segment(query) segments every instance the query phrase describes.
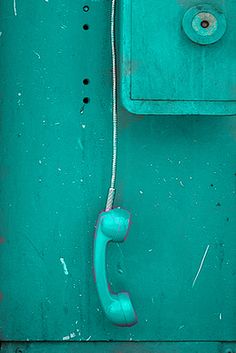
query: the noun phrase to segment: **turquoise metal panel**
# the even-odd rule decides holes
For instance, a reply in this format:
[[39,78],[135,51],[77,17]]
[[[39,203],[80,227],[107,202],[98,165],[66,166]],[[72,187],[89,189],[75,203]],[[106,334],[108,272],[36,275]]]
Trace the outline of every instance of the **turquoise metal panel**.
[[[183,1],[167,3],[159,0],[121,0],[121,39],[120,43],[122,56],[121,65],[121,72],[122,80],[121,93],[123,103],[128,110],[137,114],[182,115],[234,115],[236,111],[235,93],[236,79],[236,63],[235,59],[236,49],[235,1],[212,1],[207,6],[205,1]],[[215,43],[202,45],[191,40],[185,32],[185,27],[192,26],[192,17],[189,12],[190,8],[201,9],[201,13],[207,12],[215,15],[215,25],[219,33],[219,40]],[[209,37],[209,43],[211,38],[203,33],[202,38]]]
[[[0,126],[0,189],[0,289],[1,293],[0,310],[1,340],[6,341],[99,341],[103,340],[132,341],[233,341],[236,336],[236,284],[235,203],[236,117],[166,117],[131,115],[119,105],[120,126],[118,189],[116,203],[132,213],[132,226],[125,244],[110,246],[107,257],[109,281],[115,291],[124,289],[130,292],[139,320],[138,324],[131,328],[114,327],[105,317],[98,298],[92,272],[92,252],[97,215],[104,207],[110,175],[111,149],[111,67],[109,39],[110,1],[103,0],[84,3],[61,0],[55,2],[17,0],[15,8],[12,1],[0,3],[1,31],[0,46],[0,104],[1,121]],[[84,4],[90,7],[88,13],[83,10]],[[89,79],[89,84],[84,86],[83,79]],[[155,346],[146,350],[155,351]]]
[[26,352],[33,353],[46,353],[50,352],[55,353],[72,353],[76,352],[81,353],[121,353],[162,353],[163,351],[167,353],[187,353],[191,350],[192,353],[201,353],[204,351],[211,353],[235,353],[235,343],[228,343],[204,342],[200,343],[192,342],[140,342],[141,343],[133,342],[98,342],[74,343],[76,342],[60,343],[56,342],[52,343],[25,343],[23,344],[18,342],[16,343],[3,343],[1,349],[1,353],[22,353]]

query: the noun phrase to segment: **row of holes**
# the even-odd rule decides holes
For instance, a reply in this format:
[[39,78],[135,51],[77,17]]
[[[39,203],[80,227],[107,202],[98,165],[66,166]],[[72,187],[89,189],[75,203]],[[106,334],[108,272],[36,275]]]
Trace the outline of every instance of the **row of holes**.
[[[86,104],[88,104],[90,102],[90,98],[88,97],[84,97],[83,99],[83,103]],[[90,82],[88,78],[86,78],[83,80],[83,84],[86,86],[89,85]],[[86,6],[83,6],[83,10],[84,12],[88,12],[90,10],[88,5],[84,5]],[[88,24],[84,24],[83,27],[84,30],[89,30],[89,26]]]

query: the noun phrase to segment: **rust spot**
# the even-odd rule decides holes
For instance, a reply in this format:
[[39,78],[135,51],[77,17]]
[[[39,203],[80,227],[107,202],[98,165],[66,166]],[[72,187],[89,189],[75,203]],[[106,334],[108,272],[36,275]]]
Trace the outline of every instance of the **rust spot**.
[[3,244],[5,241],[6,240],[2,237],[0,237],[0,244]]
[[3,299],[3,295],[1,291],[0,294],[0,303]]

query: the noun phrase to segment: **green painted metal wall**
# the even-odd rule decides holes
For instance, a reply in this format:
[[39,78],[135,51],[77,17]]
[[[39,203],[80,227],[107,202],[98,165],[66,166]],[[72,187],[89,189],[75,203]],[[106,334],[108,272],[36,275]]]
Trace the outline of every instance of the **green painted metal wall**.
[[2,346],[1,352],[6,353],[11,353],[13,350],[17,353],[30,352],[28,353],[43,352],[66,352],[77,352],[88,353],[92,352],[103,353],[103,352],[112,353],[120,352],[125,353],[153,353],[160,352],[175,353],[179,352],[186,353],[190,350],[194,353],[198,353],[204,351],[211,353],[234,353],[235,343],[211,342],[144,342],[85,342],[78,343],[76,342],[59,343],[54,342],[34,343],[29,342],[25,344],[18,342],[16,343],[3,343]]
[[[110,1],[106,0],[82,2],[61,0],[35,1],[17,0],[15,4],[11,1],[0,2],[0,54],[0,117],[0,186],[0,243],[0,319],[1,341],[45,340],[50,341],[70,340],[75,341],[125,340],[150,341],[234,341],[236,337],[236,282],[235,203],[236,117],[183,117],[137,116],[130,114],[120,105],[118,190],[116,203],[132,212],[132,225],[128,239],[124,244],[111,246],[108,253],[108,273],[112,288],[116,291],[123,289],[129,290],[140,322],[132,328],[118,328],[109,323],[101,310],[92,274],[92,253],[94,230],[98,213],[104,208],[110,176],[111,150],[111,66],[109,34]],[[206,254],[201,270],[196,278],[204,253]],[[89,5],[89,12],[83,12],[83,5]],[[89,85],[82,84],[85,78],[89,79]],[[89,98],[89,104],[82,103],[85,97]],[[83,29],[84,24],[90,25],[88,30]]]

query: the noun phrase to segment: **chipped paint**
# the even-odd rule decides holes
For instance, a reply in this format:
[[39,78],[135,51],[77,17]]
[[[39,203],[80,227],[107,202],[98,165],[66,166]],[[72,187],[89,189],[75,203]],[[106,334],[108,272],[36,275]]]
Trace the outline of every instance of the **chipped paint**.
[[41,59],[41,57],[39,53],[33,50],[33,53],[39,58],[37,59]]
[[71,339],[70,338],[70,336],[68,334],[66,337],[65,335],[62,339],[63,341]]
[[62,338],[63,341],[69,340],[76,337],[76,333],[74,332],[72,332]]
[[67,266],[63,257],[62,258],[61,256],[60,261],[63,267],[64,273],[65,275],[69,275],[69,273],[67,267]]

